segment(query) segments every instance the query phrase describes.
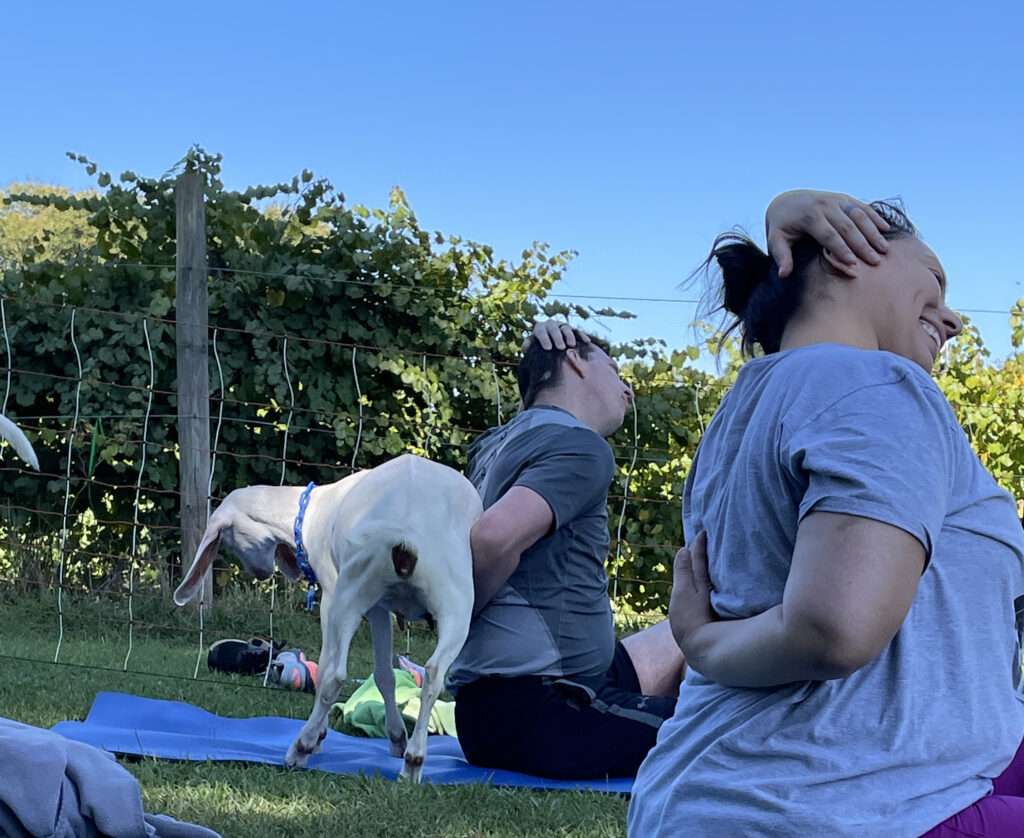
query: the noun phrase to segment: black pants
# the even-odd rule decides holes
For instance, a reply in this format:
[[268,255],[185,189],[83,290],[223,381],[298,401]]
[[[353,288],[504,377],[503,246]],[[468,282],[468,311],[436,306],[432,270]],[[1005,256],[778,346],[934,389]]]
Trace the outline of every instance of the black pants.
[[459,741],[468,760],[475,765],[518,771],[556,779],[581,779],[634,776],[649,750],[653,747],[660,724],[674,713],[676,697],[642,696],[636,671],[625,648],[617,642],[612,664],[602,682],[587,685],[568,678],[534,677],[485,677],[459,688],[456,698],[456,724]]

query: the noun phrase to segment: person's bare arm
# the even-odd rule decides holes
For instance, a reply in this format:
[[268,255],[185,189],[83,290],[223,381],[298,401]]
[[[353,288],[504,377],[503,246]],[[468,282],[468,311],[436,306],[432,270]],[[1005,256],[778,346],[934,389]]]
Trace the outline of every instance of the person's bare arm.
[[473,560],[475,592],[474,613],[478,613],[493,597],[515,570],[522,554],[551,530],[554,518],[550,505],[536,492],[523,486],[513,486],[495,503],[487,509],[472,528],[470,538]]
[[921,543],[901,529],[862,517],[815,512],[801,523],[782,603],[752,618],[720,621],[711,608],[705,534],[698,537],[692,548],[680,550],[676,558],[670,616],[674,636],[692,668],[715,682],[738,687],[763,687],[804,680],[823,680],[846,677],[875,659],[896,635],[912,603],[926,559]]

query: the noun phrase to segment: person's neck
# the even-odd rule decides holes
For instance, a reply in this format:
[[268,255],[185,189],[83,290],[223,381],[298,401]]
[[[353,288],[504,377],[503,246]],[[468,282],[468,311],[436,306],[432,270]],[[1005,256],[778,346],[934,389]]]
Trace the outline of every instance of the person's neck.
[[832,343],[851,346],[856,348],[877,350],[879,346],[877,337],[871,329],[865,327],[858,320],[832,306],[828,306],[806,314],[797,313],[786,326],[780,344],[781,351],[822,343]]
[[560,387],[556,389],[545,390],[538,394],[531,407],[554,407],[559,408],[567,412],[599,434],[603,434],[596,419],[592,414],[592,407],[582,395],[574,392],[569,388]]

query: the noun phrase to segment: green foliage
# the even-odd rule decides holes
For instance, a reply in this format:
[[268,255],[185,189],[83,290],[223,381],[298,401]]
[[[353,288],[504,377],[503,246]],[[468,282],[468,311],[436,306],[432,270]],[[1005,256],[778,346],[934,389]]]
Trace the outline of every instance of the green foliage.
[[1010,491],[1020,504],[1024,496],[1024,354],[1020,351],[1022,344],[1021,319],[1022,300],[1015,304],[1011,313],[1012,340],[1015,352],[1001,364],[992,364],[976,327],[967,320],[962,335],[951,347],[939,373],[939,383],[954,409],[963,428],[982,462],[1001,485]]
[[[184,168],[202,173],[205,185],[211,328],[216,327],[216,358],[211,351],[211,436],[219,425],[213,496],[250,484],[329,482],[409,450],[461,469],[472,437],[515,409],[517,398],[512,365],[536,316],[569,316],[585,327],[588,318],[632,315],[560,303],[551,293],[574,255],[535,242],[514,262],[496,259],[490,246],[422,229],[402,191],[395,189],[385,210],[347,204],[329,183],[306,170],[288,182],[230,192],[221,183],[220,157],[195,148],[170,174],[149,179],[128,171],[115,178],[81,155],[72,155],[96,180],[97,190],[80,194],[34,188],[8,193],[0,210],[0,253],[11,253],[1,284],[15,372],[8,407],[38,444],[44,477],[22,474],[0,462],[6,494],[24,507],[51,511],[45,517],[10,508],[5,533],[44,533],[36,548],[55,554],[52,535],[61,528],[69,431],[77,408],[80,417],[71,444],[70,544],[104,555],[68,566],[69,584],[123,586],[129,552],[144,429],[148,440],[140,491],[141,558],[177,553],[178,465],[175,341],[175,177]],[[666,606],[674,552],[682,542],[680,495],[697,443],[741,363],[734,344],[724,345],[725,374],[709,375],[693,365],[700,353],[695,347],[674,351],[650,339],[612,348],[638,395],[634,442],[633,416],[611,441],[620,469],[609,500],[613,588],[625,613],[651,611]],[[992,365],[976,330],[971,326],[949,351],[939,379],[983,461],[1016,497],[1024,497],[1021,389],[1024,384],[1024,354]],[[1024,346],[1024,310],[1019,302],[1013,312],[1014,346]],[[153,355],[153,417],[144,428],[151,379],[147,339]],[[69,328],[73,309],[82,387]],[[32,219],[31,234],[5,221]]]
[[[496,259],[490,246],[422,229],[404,195],[395,188],[386,210],[347,205],[329,183],[306,172],[286,183],[229,192],[220,181],[220,157],[196,149],[178,166],[200,172],[205,182],[211,328],[216,327],[216,359],[211,351],[211,438],[222,406],[213,491],[217,497],[240,485],[281,482],[285,432],[288,427],[284,483],[336,480],[356,467],[369,467],[406,450],[463,468],[466,447],[477,432],[495,423],[499,404],[506,420],[518,401],[512,368],[536,316],[615,317],[626,313],[563,304],[548,296],[574,255],[534,243],[514,262]],[[144,430],[148,441],[140,493],[141,555],[168,548],[177,520],[178,451],[176,429],[174,172],[155,180],[126,171],[116,179],[83,156],[73,155],[97,181],[97,191],[78,195],[32,189],[7,195],[4,206],[51,220],[63,213],[85,214],[84,255],[71,261],[34,251],[6,271],[0,284],[5,299],[14,383],[8,407],[38,444],[44,478],[5,470],[3,481],[20,506],[54,513],[32,519],[36,529],[50,533],[61,526],[69,432],[77,409],[79,418],[71,444],[71,543],[115,556],[129,553]],[[642,463],[636,471],[644,490],[666,500],[648,542],[678,531],[678,504],[651,481],[669,472],[675,454],[665,451],[661,463]],[[672,405],[651,398],[642,409],[661,424],[644,430],[642,444],[670,448]],[[127,563],[114,559],[69,567],[71,584],[123,576]],[[636,379],[646,394],[669,377],[649,378],[638,359]],[[24,530],[33,516],[14,507],[8,530]],[[621,350],[639,359],[652,355],[652,346],[641,342]],[[152,420],[145,426],[151,370],[147,339],[153,355]],[[624,431],[616,441],[628,463],[630,437]],[[684,404],[686,396],[671,393],[666,399]],[[282,366],[286,334],[288,371]],[[693,434],[679,435],[692,448]]]
[[[87,213],[70,209],[70,191],[62,187],[25,183],[14,183],[6,190],[0,190],[0,269],[17,267],[28,262],[45,260],[68,262],[78,259],[89,251],[94,239]],[[6,201],[6,197],[12,193],[39,197],[48,196],[52,203],[46,204]]]
[[[656,351],[645,358],[626,362],[622,368],[635,393],[636,417],[628,415],[625,424],[612,441],[620,466],[620,479],[611,491],[609,513],[613,540],[610,567],[614,592],[633,609],[645,610],[663,607],[667,602],[673,556],[683,541],[681,511],[682,486],[704,427],[715,411],[727,386],[728,377],[714,377],[691,366],[699,356],[699,350],[693,347],[672,353]],[[616,347],[621,357],[632,354],[630,347]],[[624,493],[626,476],[629,484],[628,499]]]

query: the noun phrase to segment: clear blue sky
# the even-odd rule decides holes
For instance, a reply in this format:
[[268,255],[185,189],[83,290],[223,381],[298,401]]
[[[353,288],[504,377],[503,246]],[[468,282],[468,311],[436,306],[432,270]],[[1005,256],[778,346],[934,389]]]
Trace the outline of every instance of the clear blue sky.
[[[716,233],[737,223],[761,234],[763,209],[775,193],[798,185],[846,191],[866,199],[899,195],[950,274],[950,304],[963,309],[1007,310],[1024,292],[1019,243],[1024,197],[1024,5],[1018,0],[991,2],[732,2],[302,3],[215,2],[117,3],[7,3],[0,25],[5,70],[0,88],[0,185],[26,178],[83,188],[89,181],[64,151],[83,152],[116,174],[125,168],[158,176],[195,143],[225,155],[225,181],[231,187],[288,179],[306,166],[331,180],[354,202],[382,206],[393,183],[404,187],[423,225],[493,244],[500,255],[513,256],[535,239],[581,252],[561,290],[566,294],[684,297],[677,285],[703,257]],[[613,339],[652,334],[678,345],[691,341],[692,305],[635,303],[638,321],[612,329]],[[1006,315],[973,314],[996,356],[1010,351]]]

